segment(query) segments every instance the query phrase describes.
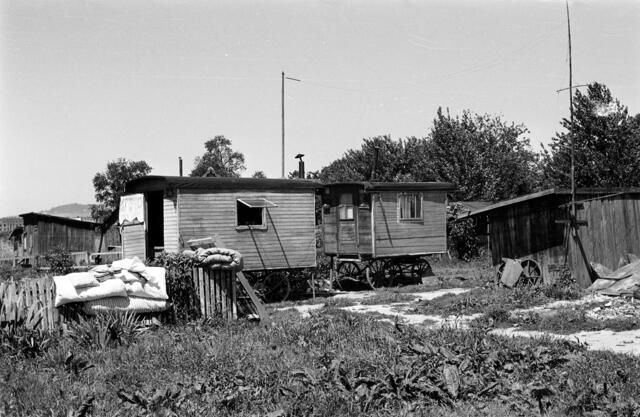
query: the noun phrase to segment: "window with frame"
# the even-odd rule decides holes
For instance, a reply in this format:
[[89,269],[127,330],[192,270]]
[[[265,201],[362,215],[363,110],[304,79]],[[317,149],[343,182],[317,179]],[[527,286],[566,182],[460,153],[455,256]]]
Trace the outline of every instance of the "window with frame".
[[398,220],[400,221],[423,220],[422,207],[422,193],[400,193],[398,196]]
[[237,222],[237,227],[245,227],[266,228],[266,216],[265,209],[271,207],[278,207],[275,204],[263,198],[246,199],[248,198],[238,199],[237,200],[237,210],[236,214]]
[[340,196],[340,200],[338,208],[338,213],[340,221],[350,221],[354,220],[354,213],[355,209],[353,201],[353,197],[352,193],[341,193]]

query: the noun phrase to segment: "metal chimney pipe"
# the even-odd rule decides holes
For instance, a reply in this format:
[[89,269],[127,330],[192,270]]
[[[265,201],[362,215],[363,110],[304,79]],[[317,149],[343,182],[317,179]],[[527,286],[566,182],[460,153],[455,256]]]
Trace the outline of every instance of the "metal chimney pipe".
[[183,162],[182,157],[179,157],[179,176],[182,177],[183,175]]
[[305,165],[303,160],[301,158],[299,161],[299,169],[298,167],[299,177],[300,179],[304,179],[305,177]]

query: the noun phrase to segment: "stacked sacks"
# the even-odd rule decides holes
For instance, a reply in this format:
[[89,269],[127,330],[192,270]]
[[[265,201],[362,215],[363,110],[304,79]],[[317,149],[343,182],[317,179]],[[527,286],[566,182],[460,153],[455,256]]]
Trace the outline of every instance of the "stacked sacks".
[[56,292],[55,307],[69,303],[78,302],[84,303],[83,310],[88,314],[94,314],[101,311],[119,311],[146,312],[163,311],[168,308],[165,275],[165,269],[157,267],[148,267],[135,256],[133,259],[127,259],[116,261],[110,266],[100,265],[87,272],[76,273],[54,277]]
[[235,250],[222,248],[212,247],[214,248],[199,248],[194,251],[190,250],[185,250],[182,254],[193,258],[198,263],[211,269],[220,269],[238,271],[242,270],[243,266],[243,263],[241,254]]

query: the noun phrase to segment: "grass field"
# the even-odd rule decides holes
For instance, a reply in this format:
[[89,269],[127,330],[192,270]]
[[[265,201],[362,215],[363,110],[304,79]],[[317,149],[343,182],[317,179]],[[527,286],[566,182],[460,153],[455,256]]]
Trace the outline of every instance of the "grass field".
[[[561,416],[640,415],[640,357],[590,350],[578,343],[550,338],[511,338],[490,334],[493,326],[514,326],[539,330],[554,329],[564,333],[603,323],[583,312],[594,306],[562,310],[556,317],[535,313],[510,314],[514,311],[580,295],[553,287],[507,290],[488,284],[487,271],[479,264],[476,272],[439,265],[451,272],[423,285],[379,290],[363,298],[327,298],[270,305],[272,325],[249,322],[195,321],[178,325],[143,327],[131,316],[108,315],[71,324],[63,333],[47,333],[31,330],[26,323],[3,323],[0,327],[0,416],[281,416]],[[402,304],[424,314],[484,315],[465,330],[450,327],[426,328],[379,320],[381,316],[347,312],[341,308],[355,304]],[[417,292],[447,288],[449,280],[468,283],[469,292],[415,302]],[[308,319],[286,306],[323,303],[325,307],[309,311]],[[638,324],[630,319],[607,323],[621,329]]]
[[540,415],[541,409],[550,415],[583,415],[585,411],[601,410],[607,413],[640,410],[634,399],[640,398],[640,358],[586,351],[578,344],[546,340],[510,339],[488,335],[485,328],[478,327],[465,331],[446,329],[428,331],[381,323],[369,317],[328,308],[304,321],[295,312],[279,312],[273,316],[274,325],[270,328],[245,321],[234,323],[194,323],[139,332],[129,328],[133,323],[121,324],[114,339],[95,337],[87,326],[76,328],[66,336],[49,335],[47,345],[27,354],[4,345],[0,363],[0,413],[7,415],[160,415],[316,416],[415,415]]

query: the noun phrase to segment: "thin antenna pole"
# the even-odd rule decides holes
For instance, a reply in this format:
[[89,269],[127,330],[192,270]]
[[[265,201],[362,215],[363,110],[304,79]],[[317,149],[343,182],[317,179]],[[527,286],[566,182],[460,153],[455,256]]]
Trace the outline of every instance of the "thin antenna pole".
[[576,196],[575,173],[575,154],[574,135],[573,130],[574,126],[573,107],[573,100],[572,67],[572,55],[570,22],[570,18],[568,0],[566,0],[567,23],[568,33],[569,68],[569,85],[570,117],[570,127],[569,132],[571,147],[571,199],[571,210],[572,222],[576,220]]
[[285,98],[284,92],[285,74],[283,70],[282,73],[281,99],[282,125],[282,132],[281,155],[281,177],[285,179],[285,117],[284,96]]

